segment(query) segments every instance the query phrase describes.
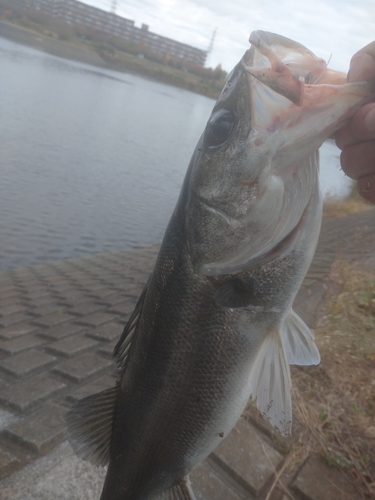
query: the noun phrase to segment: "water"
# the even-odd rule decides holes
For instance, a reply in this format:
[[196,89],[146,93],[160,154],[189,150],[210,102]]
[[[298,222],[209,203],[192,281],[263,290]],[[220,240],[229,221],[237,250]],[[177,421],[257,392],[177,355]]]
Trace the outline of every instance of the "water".
[[[184,90],[146,80],[142,78],[60,59],[0,38],[0,270],[86,255],[95,252],[112,251],[160,241],[175,204],[190,157],[214,104],[213,100]],[[348,191],[348,181],[339,170],[338,149],[331,143],[322,148],[322,185],[324,192],[344,194]]]

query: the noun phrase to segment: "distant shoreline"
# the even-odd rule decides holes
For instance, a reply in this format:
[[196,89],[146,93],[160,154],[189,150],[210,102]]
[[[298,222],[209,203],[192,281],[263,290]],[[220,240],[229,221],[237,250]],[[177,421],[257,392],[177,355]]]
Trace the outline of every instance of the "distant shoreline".
[[215,99],[218,97],[219,91],[216,89],[210,89],[203,83],[192,84],[183,75],[176,78],[171,75],[166,75],[159,69],[155,70],[151,65],[145,69],[145,64],[137,64],[143,62],[135,57],[124,68],[124,65],[120,66],[115,61],[105,60],[98,52],[47,36],[14,24],[0,20],[0,37],[4,38],[23,45],[36,49],[48,54],[65,59],[79,62],[107,69],[118,71],[122,73],[135,74],[144,78],[191,91]]
[[0,21],[0,37],[5,38],[17,43],[31,47],[54,56],[110,69],[108,65],[95,51],[87,50],[64,41],[56,40],[48,36],[40,34],[19,26],[2,21]]

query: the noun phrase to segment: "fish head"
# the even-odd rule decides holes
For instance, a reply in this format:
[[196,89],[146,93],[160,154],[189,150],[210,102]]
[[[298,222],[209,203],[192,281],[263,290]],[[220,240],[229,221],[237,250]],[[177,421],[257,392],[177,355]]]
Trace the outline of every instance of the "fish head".
[[223,275],[242,271],[270,260],[291,247],[296,238],[290,235],[303,232],[302,222],[305,211],[318,196],[318,149],[325,139],[345,124],[360,106],[375,97],[375,82],[346,83],[346,74],[328,69],[326,63],[302,45],[279,35],[258,31],[250,35],[251,47],[229,75],[193,156],[186,181],[186,235],[193,265],[197,272],[207,275]]

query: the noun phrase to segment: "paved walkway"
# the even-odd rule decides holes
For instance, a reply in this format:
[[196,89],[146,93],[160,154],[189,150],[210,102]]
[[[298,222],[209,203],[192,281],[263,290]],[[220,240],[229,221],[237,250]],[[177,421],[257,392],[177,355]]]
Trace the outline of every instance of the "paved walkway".
[[[111,359],[112,350],[150,273],[158,251],[158,244],[143,248],[98,255],[9,271],[0,275],[0,479],[0,500],[99,499],[104,472],[76,458],[67,443],[63,415],[75,400],[114,385],[115,366]],[[304,500],[341,499],[354,500],[361,498],[352,484],[334,468],[329,468],[317,457],[311,455],[297,472],[280,474],[282,480],[275,484],[275,472],[282,470],[287,459],[280,437],[255,415],[240,420],[234,430],[194,473],[192,479],[197,498],[204,500],[286,499]],[[323,311],[327,277],[334,259],[356,260],[375,268],[374,252],[375,242],[375,208],[361,214],[324,221],[316,256],[295,303],[296,310],[312,328]],[[271,496],[266,495],[273,488]]]

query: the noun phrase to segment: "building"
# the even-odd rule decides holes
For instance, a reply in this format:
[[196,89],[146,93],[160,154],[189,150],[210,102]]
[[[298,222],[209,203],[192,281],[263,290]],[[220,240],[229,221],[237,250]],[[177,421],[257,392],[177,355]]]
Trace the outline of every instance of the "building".
[[95,7],[88,5],[77,0],[12,0],[17,4],[31,10],[37,10],[49,15],[63,20],[72,25],[79,24],[88,28],[93,28],[113,36],[117,36],[130,41],[136,44],[141,44],[154,52],[183,60],[188,60],[193,64],[204,67],[207,55],[207,51],[202,50],[150,32],[148,26],[143,23],[140,29],[134,25],[134,21],[124,18],[113,13],[107,12]]

